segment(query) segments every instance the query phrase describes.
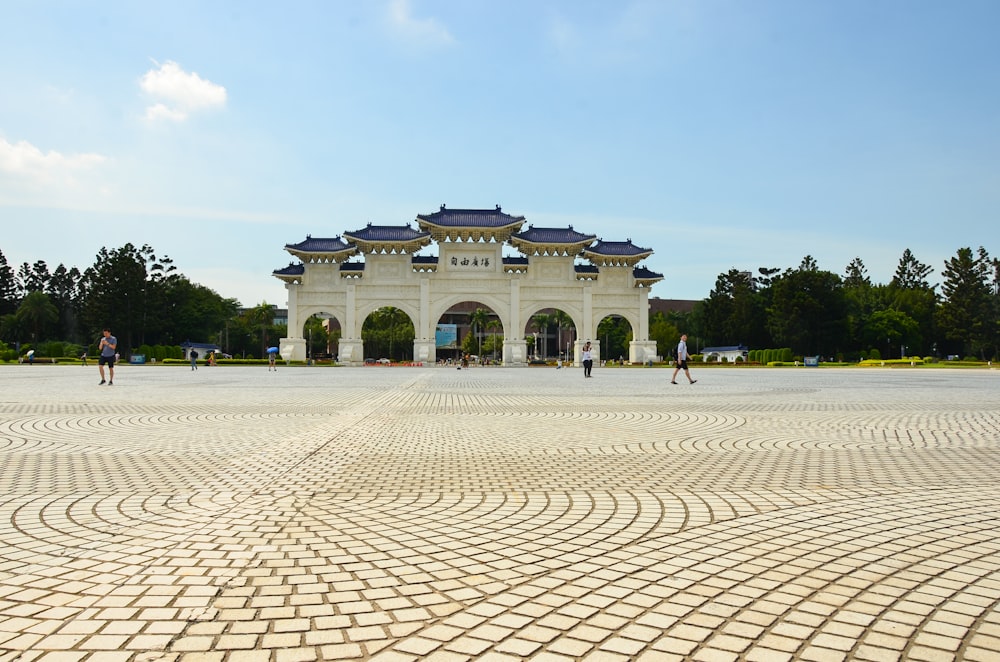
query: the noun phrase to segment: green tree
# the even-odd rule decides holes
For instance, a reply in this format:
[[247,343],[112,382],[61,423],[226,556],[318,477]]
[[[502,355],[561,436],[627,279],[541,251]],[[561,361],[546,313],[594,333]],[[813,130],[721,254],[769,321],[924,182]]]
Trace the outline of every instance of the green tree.
[[909,343],[920,334],[917,322],[905,313],[891,308],[876,311],[871,314],[865,329],[865,338],[872,347],[885,347],[886,351],[885,358],[893,358],[896,351],[902,359],[904,353],[903,346],[914,347]]
[[491,318],[486,325],[486,329],[490,334],[484,344],[484,348],[487,352],[491,352],[493,360],[495,361],[498,349],[502,352],[504,337],[502,333],[503,327],[502,322],[497,318]]
[[766,328],[766,312],[764,306],[764,299],[757,290],[757,286],[750,272],[732,269],[717,278],[715,287],[706,300],[702,302],[699,311],[700,320],[706,340],[713,344],[745,344],[751,346],[760,346],[769,344],[770,337]]
[[[184,276],[174,275],[161,280],[153,278],[147,288],[149,299],[162,302],[157,308],[144,316],[145,335],[162,344],[179,344],[185,341],[201,342],[212,341],[222,344],[222,332],[238,313],[239,307],[235,299],[224,299],[207,287],[192,283]],[[269,328],[273,322],[273,307],[265,325]]]
[[[557,336],[556,340],[558,348],[558,352],[560,356],[564,348],[563,335],[564,330],[575,328],[572,317],[562,309],[556,309],[552,314],[552,319],[557,326]],[[571,360],[571,354],[567,348],[566,360]]]
[[929,274],[932,273],[932,268],[916,259],[908,247],[901,257],[891,284],[902,289],[926,289],[931,287],[926,279]]
[[616,357],[629,357],[629,344],[632,339],[632,331],[631,326],[625,318],[615,315],[609,315],[599,322],[597,330],[598,337],[601,341],[600,355],[602,359],[610,359]]
[[477,339],[474,333],[471,332],[466,334],[461,343],[461,350],[463,354],[473,355],[477,355],[476,352],[482,350],[477,350]]
[[26,337],[26,333],[25,326],[18,317],[16,313],[12,313],[0,317],[0,337],[6,341],[15,343],[19,342]]
[[991,277],[992,281],[990,285],[991,293],[991,308],[990,339],[991,351],[990,356],[996,361],[1000,352],[1000,259],[993,258],[990,263]]
[[847,350],[859,357],[862,350],[868,347],[865,335],[868,325],[868,321],[872,313],[884,307],[884,298],[880,298],[880,294],[884,287],[877,287],[873,285],[868,275],[866,267],[860,258],[856,256],[846,268],[843,283],[846,312],[846,324],[848,337]]
[[867,269],[860,257],[855,257],[849,264],[846,269],[843,284],[845,288],[857,288],[870,287],[872,284],[868,274]]
[[313,357],[318,353],[327,353],[329,345],[329,334],[322,318],[313,314],[306,322],[303,330],[303,334],[308,344],[308,356]]
[[935,323],[935,314],[937,303],[936,285],[931,285],[927,279],[933,271],[931,267],[918,261],[910,250],[906,249],[900,259],[894,276],[885,290],[886,298],[883,306],[905,313],[918,324],[918,333],[907,343],[914,353],[925,355],[930,353],[933,347],[933,340],[936,334]]
[[105,327],[111,328],[118,339],[120,353],[127,356],[131,347],[145,343],[144,332],[147,298],[147,261],[152,255],[152,249],[147,246],[138,249],[130,243],[120,248],[110,251],[106,248],[101,249],[93,266],[85,270],[81,284],[83,302],[81,316],[89,337],[94,337]]
[[536,331],[535,346],[535,352],[539,354],[544,358],[547,356],[547,331],[552,322],[551,316],[544,313],[537,313],[531,317],[530,325]]
[[485,309],[478,306],[469,316],[469,321],[470,329],[475,334],[478,341],[478,349],[475,354],[482,356],[482,334],[491,315],[491,311]]
[[260,358],[265,357],[269,339],[268,329],[273,326],[274,316],[274,307],[263,300],[260,304],[244,312],[241,316],[241,321],[251,340],[256,342],[260,350]]
[[19,307],[16,314],[20,327],[28,329],[30,333],[32,343],[36,344],[48,338],[59,317],[58,309],[52,303],[47,295],[40,291],[32,291],[24,298]]
[[846,303],[840,277],[835,273],[819,270],[811,256],[807,256],[797,270],[787,271],[772,282],[772,302],[768,312],[768,324],[777,343],[791,347],[794,353],[806,355],[825,354],[835,354],[842,349],[846,332]]
[[83,342],[84,338],[79,328],[78,309],[78,284],[82,275],[76,267],[68,269],[61,263],[52,274],[47,284],[46,292],[58,312],[58,326],[57,337],[74,342]]
[[658,311],[652,315],[650,319],[649,338],[656,342],[656,351],[659,356],[664,357],[669,357],[679,341],[680,333],[679,329],[670,321],[664,313]]
[[993,300],[989,282],[991,262],[986,250],[980,246],[977,256],[969,247],[958,249],[957,255],[945,262],[942,287],[944,298],[937,311],[936,321],[946,339],[960,343],[964,354],[985,356],[985,351],[994,332],[995,321],[991,317]]
[[386,306],[373,311],[366,319],[362,328],[362,339],[364,343],[365,349],[369,356],[397,360],[408,358],[412,358],[412,346],[415,333],[412,322],[404,311],[396,307]]
[[38,260],[32,266],[27,263],[23,263],[20,268],[18,274],[18,280],[22,284],[23,288],[22,296],[29,292],[40,291],[44,291],[50,278],[50,274],[45,260]]
[[21,296],[20,297],[21,286],[17,280],[17,276],[14,270],[8,263],[4,254],[0,250],[0,316],[14,314],[20,302]]

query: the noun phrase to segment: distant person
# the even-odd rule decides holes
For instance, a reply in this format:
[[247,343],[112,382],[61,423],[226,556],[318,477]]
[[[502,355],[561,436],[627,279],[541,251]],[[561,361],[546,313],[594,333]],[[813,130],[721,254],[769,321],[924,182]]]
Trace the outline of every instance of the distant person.
[[276,360],[277,352],[272,352],[268,351],[268,371],[276,371]]
[[197,370],[197,360],[199,355],[197,351],[191,348],[189,356],[192,370]]
[[[98,362],[101,379],[98,385],[104,385],[106,382],[109,386],[113,385],[114,367],[117,355],[117,341],[116,337],[112,335],[108,327],[103,330],[103,336],[99,342],[99,358]],[[105,365],[107,365],[109,373],[107,383],[105,380]]]
[[592,377],[591,373],[593,365],[592,350],[591,342],[587,341],[582,349],[581,357],[584,370],[584,377],[588,378]]
[[82,364],[85,368],[88,365],[87,360],[87,354],[85,351],[81,356],[80,358],[82,362]]
[[686,342],[687,338],[687,334],[682,334],[679,342],[677,348],[676,366],[671,381],[672,384],[677,384],[676,377],[679,371],[683,370],[689,381],[693,385],[697,380],[692,379],[688,368],[687,361],[690,357],[687,348]]

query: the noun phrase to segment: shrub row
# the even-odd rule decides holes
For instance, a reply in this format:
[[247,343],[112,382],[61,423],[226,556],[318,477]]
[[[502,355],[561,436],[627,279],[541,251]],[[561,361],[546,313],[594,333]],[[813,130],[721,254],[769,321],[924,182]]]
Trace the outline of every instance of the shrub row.
[[748,361],[752,363],[767,364],[771,364],[776,362],[787,363],[795,361],[791,348],[781,348],[779,349],[767,349],[749,350],[748,355]]

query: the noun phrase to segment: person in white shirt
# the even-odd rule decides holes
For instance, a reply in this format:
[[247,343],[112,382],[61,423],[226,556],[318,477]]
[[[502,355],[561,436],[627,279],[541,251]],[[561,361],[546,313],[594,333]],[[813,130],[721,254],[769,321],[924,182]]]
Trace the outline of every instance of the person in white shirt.
[[582,349],[582,353],[581,356],[584,369],[584,377],[588,378],[592,376],[591,373],[593,365],[591,342],[586,342]]
[[697,380],[692,379],[688,368],[687,361],[690,357],[687,348],[686,342],[687,338],[687,334],[682,334],[679,342],[677,348],[676,366],[671,381],[672,384],[677,384],[676,379],[678,372],[683,370],[689,381],[693,385]]

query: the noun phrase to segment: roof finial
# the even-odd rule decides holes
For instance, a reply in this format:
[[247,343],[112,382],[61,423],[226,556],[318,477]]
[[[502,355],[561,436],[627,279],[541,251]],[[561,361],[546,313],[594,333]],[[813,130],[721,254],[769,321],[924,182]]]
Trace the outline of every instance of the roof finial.
[[496,211],[501,211],[501,206],[500,204],[496,204]]
[[443,211],[445,210],[446,206],[443,202],[440,207],[440,210]]

